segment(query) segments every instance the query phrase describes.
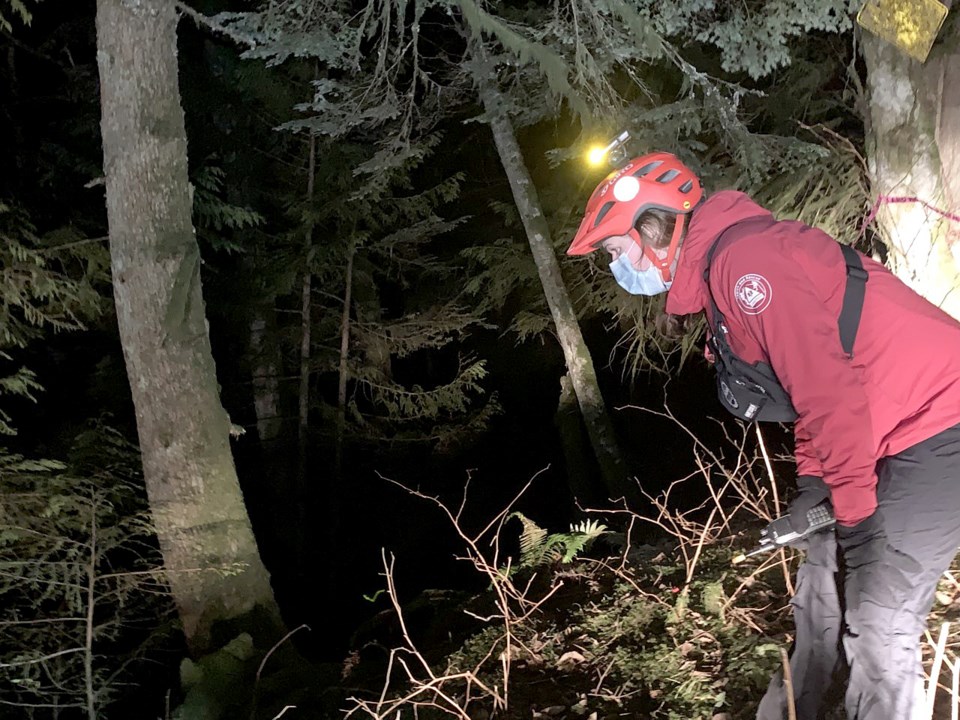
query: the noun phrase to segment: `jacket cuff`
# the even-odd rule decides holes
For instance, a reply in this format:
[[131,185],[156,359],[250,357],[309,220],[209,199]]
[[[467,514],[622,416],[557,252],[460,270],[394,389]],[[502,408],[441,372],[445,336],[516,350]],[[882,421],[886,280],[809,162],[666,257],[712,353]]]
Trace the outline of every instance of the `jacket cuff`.
[[837,523],[842,526],[852,527],[875,514],[877,506],[876,492],[874,488],[866,489],[848,485],[837,487],[831,487],[830,491]]

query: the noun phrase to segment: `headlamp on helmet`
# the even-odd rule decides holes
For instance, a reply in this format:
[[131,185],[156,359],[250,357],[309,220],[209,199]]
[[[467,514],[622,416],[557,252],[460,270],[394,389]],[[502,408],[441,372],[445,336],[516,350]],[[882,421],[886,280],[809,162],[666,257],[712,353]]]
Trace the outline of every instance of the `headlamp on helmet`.
[[566,252],[570,255],[582,255],[595,251],[607,237],[629,235],[641,246],[642,241],[635,227],[636,221],[645,210],[657,208],[678,214],[675,242],[685,225],[685,216],[693,210],[704,196],[699,178],[674,155],[662,151],[634,158],[608,175],[597,187],[588,201],[583,219],[574,239]]
[[600,165],[605,162],[615,168],[621,166],[627,158],[627,151],[626,144],[629,139],[629,132],[625,130],[621,133],[605,146],[594,146],[588,152],[588,163],[595,166]]

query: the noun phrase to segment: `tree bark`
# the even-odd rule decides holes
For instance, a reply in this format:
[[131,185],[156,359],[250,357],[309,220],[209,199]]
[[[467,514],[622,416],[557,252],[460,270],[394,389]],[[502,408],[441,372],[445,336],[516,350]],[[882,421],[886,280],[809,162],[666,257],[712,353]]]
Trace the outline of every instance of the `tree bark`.
[[351,330],[350,321],[350,310],[352,302],[354,256],[356,252],[355,246],[351,245],[349,251],[345,275],[344,298],[341,319],[340,336],[340,349],[338,377],[337,420],[335,436],[335,455],[333,484],[338,485],[342,478],[343,447],[345,438],[347,386],[348,385],[349,351]]
[[121,342],[134,402],[147,494],[169,581],[191,652],[199,654],[244,629],[260,642],[274,641],[282,627],[266,569],[262,563],[244,504],[229,444],[229,418],[221,405],[202,298],[199,251],[191,219],[191,193],[187,173],[187,147],[178,84],[175,1],[171,0],[97,0],[98,65],[100,74],[104,165],[114,292]]
[[612,498],[636,499],[636,489],[627,477],[626,470],[600,390],[590,352],[585,343],[552,246],[548,225],[541,209],[537,192],[528,172],[500,92],[484,79],[480,84],[480,95],[501,161],[508,177],[512,193],[522,221],[564,355],[568,371],[587,430],[593,452],[599,465],[607,493]]
[[281,363],[279,348],[276,341],[275,313],[272,293],[263,304],[256,307],[250,325],[250,344],[252,389],[259,441],[263,444],[272,444],[280,437],[282,426],[282,415],[279,378]]
[[[304,240],[305,255],[305,268],[302,282],[301,319],[300,376],[298,402],[298,433],[300,460],[299,479],[302,487],[306,488],[306,470],[307,435],[309,427],[309,392],[311,344],[312,275],[310,266],[312,261],[312,245],[313,229],[312,222],[308,222]],[[316,152],[316,137],[311,133],[309,143],[308,172],[306,198],[308,204],[312,201],[314,194]]]
[[[297,575],[302,578],[307,576],[309,563],[310,529],[308,525],[308,509],[312,504],[314,496],[308,477],[310,472],[309,439],[310,384],[312,349],[312,290],[313,222],[308,220],[304,238],[304,272],[301,285],[301,328],[299,362],[297,458],[293,522],[293,537],[299,560]],[[308,170],[306,191],[307,211],[311,212],[315,186],[316,136],[311,132],[308,145]]]
[[554,419],[563,447],[568,485],[573,503],[571,509],[575,514],[580,508],[597,507],[603,499],[597,497],[596,487],[589,482],[589,451],[583,437],[583,422],[572,383],[568,374],[561,377],[561,391],[557,409]]
[[[941,40],[924,64],[912,59],[893,46],[867,33],[863,33],[863,54],[867,70],[868,114],[867,157],[874,191],[882,202],[877,216],[881,233],[889,249],[888,265],[898,276],[926,298],[960,320],[960,222],[943,214],[960,215],[960,82],[960,42],[957,18],[949,18],[941,33]],[[917,198],[920,202],[883,202],[882,198]]]

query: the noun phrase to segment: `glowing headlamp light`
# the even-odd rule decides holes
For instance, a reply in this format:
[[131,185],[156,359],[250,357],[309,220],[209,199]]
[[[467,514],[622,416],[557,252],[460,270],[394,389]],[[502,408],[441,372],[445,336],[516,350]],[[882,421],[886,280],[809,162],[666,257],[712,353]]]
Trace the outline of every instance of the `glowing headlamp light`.
[[623,131],[605,147],[595,146],[591,148],[588,152],[587,158],[590,165],[596,166],[601,164],[606,160],[611,165],[615,167],[621,163],[626,159],[626,143],[629,138],[629,131]]

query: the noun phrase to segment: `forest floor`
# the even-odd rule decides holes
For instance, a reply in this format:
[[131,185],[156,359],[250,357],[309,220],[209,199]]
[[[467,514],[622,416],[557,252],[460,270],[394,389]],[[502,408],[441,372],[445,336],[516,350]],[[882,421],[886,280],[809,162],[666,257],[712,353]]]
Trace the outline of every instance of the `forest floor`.
[[[363,630],[342,668],[343,685],[341,715],[362,719],[457,717],[472,720],[503,719],[610,720],[617,718],[699,718],[725,720],[754,717],[758,703],[792,642],[791,579],[801,555],[791,550],[736,567],[729,561],[745,540],[694,547],[670,541],[604,557],[602,543],[569,562],[554,561],[492,577],[490,591],[474,597],[440,591],[424,593],[413,602],[388,608]],[[923,647],[925,669],[929,672],[942,624],[950,621],[935,718],[951,717],[951,668],[960,653],[960,590],[956,565],[942,578]]]

